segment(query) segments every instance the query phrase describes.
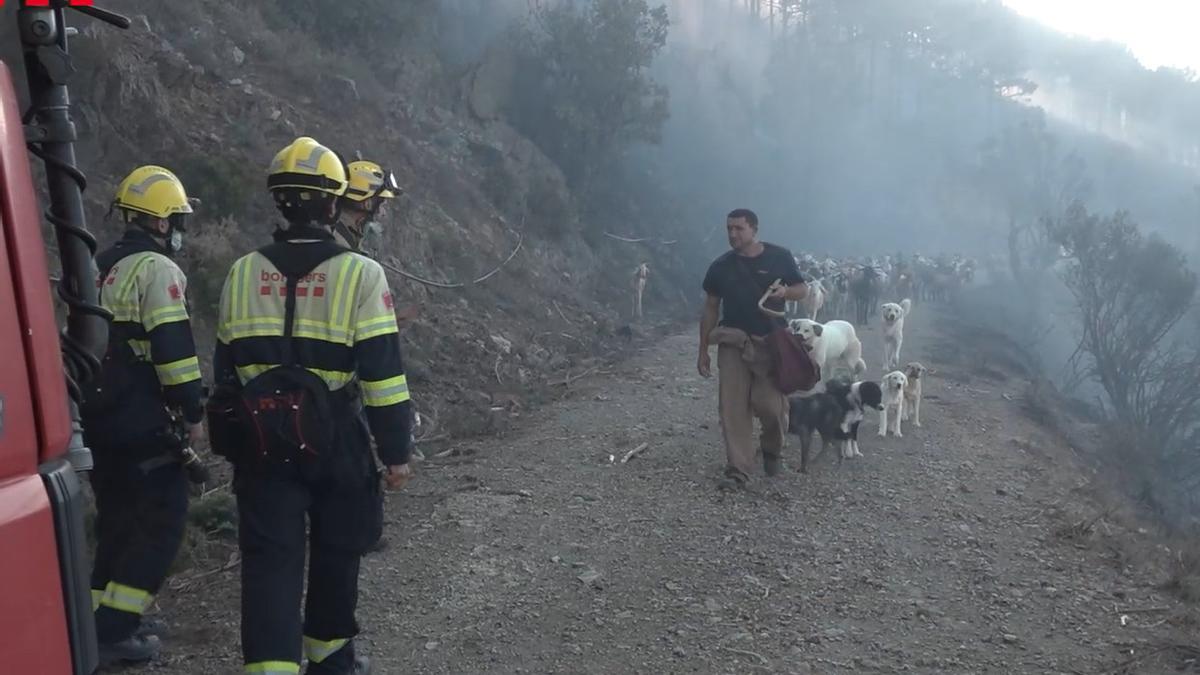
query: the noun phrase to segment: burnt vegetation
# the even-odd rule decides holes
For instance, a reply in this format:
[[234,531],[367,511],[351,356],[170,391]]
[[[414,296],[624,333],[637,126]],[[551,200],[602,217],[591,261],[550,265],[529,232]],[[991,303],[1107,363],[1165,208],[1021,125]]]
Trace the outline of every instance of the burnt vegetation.
[[1155,235],[1145,235],[1124,212],[1105,217],[1090,213],[1077,203],[1060,219],[1045,221],[1046,236],[1066,252],[1058,273],[1076,305],[1080,341],[1070,361],[1075,377],[1099,382],[1104,392],[1104,409],[1111,426],[1112,452],[1145,503],[1174,524],[1196,507],[1195,493],[1200,486],[1200,355],[1195,335],[1200,317],[1196,303],[1197,279],[1180,250]]

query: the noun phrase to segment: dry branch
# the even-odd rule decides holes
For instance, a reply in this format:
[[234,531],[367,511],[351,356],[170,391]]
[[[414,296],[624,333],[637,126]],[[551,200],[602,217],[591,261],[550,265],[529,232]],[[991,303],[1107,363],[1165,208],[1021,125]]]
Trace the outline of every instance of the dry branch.
[[555,308],[558,312],[561,317],[570,325],[574,325],[574,322],[569,319],[565,314],[557,302],[558,301],[552,301]]
[[1118,608],[1114,607],[1114,612],[1120,614],[1148,613],[1152,613],[1169,611],[1173,608],[1164,606],[1160,606],[1158,607],[1132,608]]
[[649,443],[642,443],[625,454],[620,461],[620,463],[624,464],[643,452],[649,447]]
[[574,376],[569,376],[563,380],[550,383],[555,386],[566,386],[578,380],[600,371],[600,366],[594,366]]
[[172,579],[169,583],[169,587],[177,591],[188,591],[194,588],[201,580],[220,573],[231,570],[241,564],[241,557],[239,553],[235,551],[224,565],[208,571],[198,573],[183,579]]
[[642,243],[650,240],[649,239],[643,238],[634,238],[624,237],[607,232],[602,233],[606,236],[616,240],[628,243]]
[[643,243],[652,242],[667,246],[676,244],[678,240],[665,240],[649,238],[635,238],[625,237],[607,232],[603,232],[604,235],[613,239],[627,243]]
[[434,432],[437,428],[437,418],[418,411],[415,415],[421,420],[425,420],[419,422],[419,426],[424,430],[422,436],[416,438],[415,440],[419,442],[431,439]]

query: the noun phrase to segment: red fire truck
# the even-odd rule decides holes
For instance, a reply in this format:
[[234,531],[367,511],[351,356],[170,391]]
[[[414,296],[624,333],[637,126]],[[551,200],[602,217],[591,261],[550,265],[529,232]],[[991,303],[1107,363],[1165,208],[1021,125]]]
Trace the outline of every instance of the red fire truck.
[[[21,113],[11,64],[0,62],[0,431],[0,672],[27,675],[91,675],[97,663],[83,519],[84,494],[77,472],[90,469],[90,454],[84,445],[77,413],[81,387],[98,369],[107,338],[108,315],[96,304],[94,241],[84,225],[82,194],[86,181],[74,162],[75,129],[70,116],[67,82],[72,71],[68,43],[67,10],[77,10],[111,24],[127,28],[129,20],[97,8],[53,0],[16,9],[30,106]],[[29,159],[31,153],[44,163],[49,201],[46,218],[53,227],[61,269],[56,291],[67,312],[66,327],[59,333],[39,212]]]

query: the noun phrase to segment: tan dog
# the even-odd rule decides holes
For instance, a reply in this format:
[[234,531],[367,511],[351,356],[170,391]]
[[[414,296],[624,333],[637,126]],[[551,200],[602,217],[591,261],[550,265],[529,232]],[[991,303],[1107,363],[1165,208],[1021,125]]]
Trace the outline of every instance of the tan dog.
[[[879,417],[879,426],[878,435],[884,438],[890,431],[898,438],[902,438],[901,421],[905,416],[905,392],[907,385],[907,377],[902,371],[893,371],[884,376],[881,383],[882,393],[882,407]],[[889,421],[889,412],[891,416]]]
[[909,362],[903,370],[907,377],[907,383],[904,390],[904,398],[905,402],[903,419],[907,421],[912,418],[914,426],[918,428],[922,427],[920,419],[920,408],[922,397],[922,378],[929,370],[919,362]]

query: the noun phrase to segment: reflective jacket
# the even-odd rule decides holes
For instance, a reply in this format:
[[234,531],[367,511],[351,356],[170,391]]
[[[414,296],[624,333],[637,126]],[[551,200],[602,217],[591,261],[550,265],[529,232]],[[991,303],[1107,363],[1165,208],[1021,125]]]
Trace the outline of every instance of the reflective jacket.
[[127,436],[164,428],[169,421],[164,408],[176,409],[189,423],[199,423],[203,418],[201,374],[185,298],[187,283],[185,274],[149,234],[140,230],[130,230],[114,246],[97,256],[99,297],[101,305],[113,314],[105,365],[97,387],[112,387],[121,392],[120,405],[98,419],[85,420],[89,430],[102,428]]
[[[407,463],[410,451],[410,395],[401,355],[399,335],[392,298],[383,269],[377,262],[357,252],[345,251],[323,262],[297,284],[293,333],[295,362],[321,378],[332,392],[340,392],[356,379],[369,426],[375,439],[379,458],[386,466]],[[234,262],[221,293],[214,366],[218,383],[235,379],[241,384],[283,363],[286,289],[286,277],[264,256],[256,250]],[[301,247],[332,236],[323,229],[295,226],[276,235],[304,255]]]

